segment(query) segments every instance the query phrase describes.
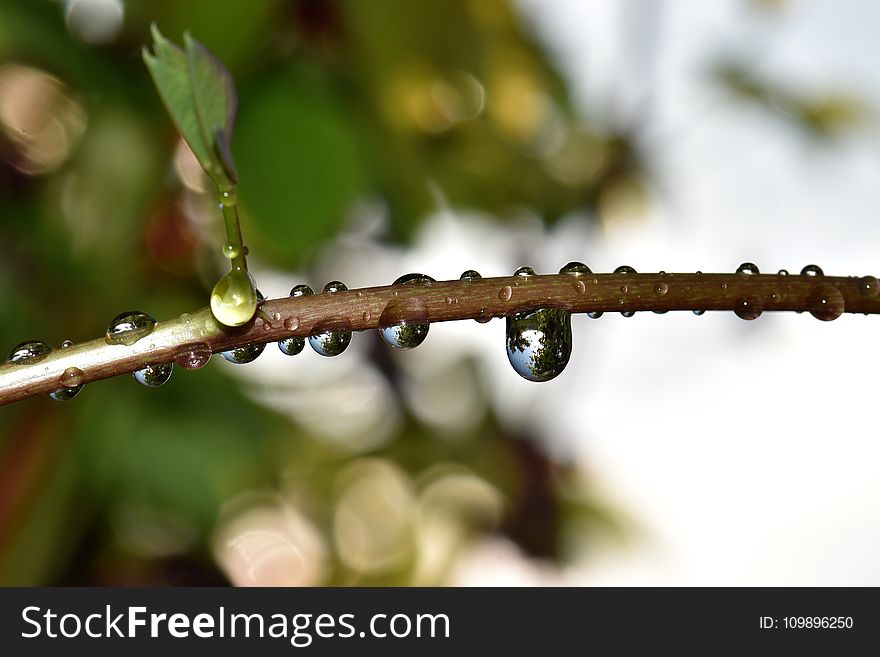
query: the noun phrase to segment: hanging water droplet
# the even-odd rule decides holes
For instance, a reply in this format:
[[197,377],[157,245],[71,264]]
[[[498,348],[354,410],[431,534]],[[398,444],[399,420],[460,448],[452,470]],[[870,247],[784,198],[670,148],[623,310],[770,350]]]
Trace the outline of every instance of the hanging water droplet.
[[803,276],[808,276],[815,277],[824,275],[823,271],[818,265],[812,264],[804,266],[800,273]]
[[525,277],[536,275],[536,273],[534,269],[530,267],[526,266],[522,266],[515,270],[514,276],[518,276]]
[[197,370],[206,365],[210,360],[212,353],[207,344],[201,343],[192,343],[180,346],[174,353],[174,363],[183,368],[189,370]]
[[64,349],[71,347],[74,344],[72,340],[66,339],[61,343],[61,348]]
[[668,309],[655,309],[651,311],[656,314],[664,314],[668,313]]
[[654,291],[658,296],[662,296],[666,294],[669,288],[667,284],[663,282],[659,282],[654,286]]
[[880,292],[880,282],[876,277],[870,276],[864,276],[859,279],[858,284],[859,290],[862,295],[869,298],[877,297]]
[[506,302],[510,300],[512,296],[512,288],[509,286],[504,286],[499,290],[498,295],[499,300]]
[[753,320],[759,317],[763,311],[763,307],[758,297],[748,296],[739,299],[736,303],[734,310],[735,314],[742,319],[747,320]]
[[[326,327],[319,324],[315,328],[315,332],[308,337],[309,343],[313,350],[320,355],[328,357],[334,357],[344,352],[351,342],[352,332],[347,328]],[[324,286],[323,293],[334,294],[348,289],[345,284],[339,281],[331,281]],[[331,324],[338,324],[338,322],[331,322]]]
[[241,254],[241,250],[235,245],[231,243],[227,242],[223,247],[222,251],[225,258],[230,259],[230,260],[236,258]]
[[221,352],[221,356],[228,361],[235,364],[245,364],[253,361],[265,350],[265,343],[255,343]]
[[602,317],[604,313],[602,312],[604,311],[590,311],[586,313],[589,318],[594,319],[598,319]]
[[692,311],[694,315],[700,316],[704,314],[706,311],[703,309],[695,309]]
[[380,335],[387,344],[396,349],[403,350],[413,349],[423,343],[428,334],[429,324],[401,322],[401,323],[379,329]]
[[636,313],[636,311],[628,310],[630,311],[621,311],[620,315],[626,318],[630,318],[633,317]]
[[144,337],[152,332],[157,323],[154,318],[140,311],[127,311],[121,313],[111,320],[106,333],[105,339],[108,344],[131,346]]
[[216,320],[225,326],[239,326],[249,322],[256,312],[258,300],[257,291],[253,278],[246,272],[239,268],[235,268],[219,280],[212,291],[210,303],[211,310]]
[[481,308],[478,315],[475,319],[476,322],[481,323],[487,323],[492,320],[492,315],[488,312],[486,308]]
[[623,265],[616,268],[613,273],[616,274],[634,274],[638,272],[632,267]]
[[305,338],[297,336],[292,336],[278,341],[279,350],[286,355],[291,356],[301,353],[305,344]]
[[460,280],[465,281],[473,281],[481,279],[481,275],[477,271],[473,270],[467,270],[460,275]]
[[789,274],[789,272],[785,269],[780,269],[777,274],[780,276],[788,276]]
[[49,393],[49,397],[57,401],[67,401],[72,399],[77,396],[82,389],[84,385],[80,385],[73,387],[63,387]]
[[[421,300],[414,298],[403,300],[393,300],[388,304],[379,317],[379,334],[386,343],[394,348],[404,350],[415,348],[424,342],[429,331],[428,314]],[[411,274],[395,280],[394,285],[409,285],[430,283],[434,282],[432,278],[419,274]]]
[[436,281],[430,276],[419,273],[409,273],[397,278],[392,285],[396,286],[403,285],[414,285],[429,286]]
[[563,371],[569,360],[572,347],[572,337],[569,312],[554,307],[532,311],[518,312],[507,317],[506,346],[509,361],[518,374],[529,381],[544,382],[553,379]]
[[69,367],[64,370],[59,380],[60,385],[66,388],[70,388],[81,387],[84,383],[84,372],[80,369],[76,367]]
[[566,274],[578,276],[592,273],[591,269],[583,263],[576,261],[572,261],[563,266],[559,271],[560,274]]
[[8,357],[6,362],[21,364],[37,362],[46,357],[52,350],[49,345],[41,341],[25,341],[15,346]]
[[813,289],[807,299],[807,310],[816,318],[823,321],[831,321],[837,319],[845,311],[845,301],[840,291],[834,286],[827,284],[820,284]]
[[749,262],[744,262],[737,268],[736,273],[740,274],[749,275],[754,275],[759,274],[759,270],[757,266],[753,263]]
[[173,371],[173,363],[158,363],[156,364],[150,364],[132,373],[133,378],[142,385],[149,387],[158,387],[164,385],[170,378]]

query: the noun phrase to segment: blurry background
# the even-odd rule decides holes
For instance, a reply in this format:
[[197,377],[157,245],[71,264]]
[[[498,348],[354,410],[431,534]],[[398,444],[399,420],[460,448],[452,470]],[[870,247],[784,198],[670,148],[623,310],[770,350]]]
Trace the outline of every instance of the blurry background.
[[[317,289],[334,277],[353,287],[385,284],[412,270],[446,280],[471,267],[493,277],[525,264],[547,273],[574,259],[603,272],[625,263],[641,271],[730,271],[746,259],[769,271],[817,263],[833,275],[878,274],[880,6],[871,2],[739,0],[727,2],[531,0],[318,1],[6,0],[0,5],[0,342],[7,350],[24,339],[93,339],[122,309],[139,308],[162,320],[202,306],[223,269],[221,221],[205,180],[165,114],[139,55],[152,20],[174,41],[188,28],[229,66],[238,84],[240,107],[235,140],[245,237],[259,286],[268,297],[282,296],[301,281]],[[828,325],[794,313],[745,323],[731,314],[641,313],[633,317],[574,318],[573,361],[557,380],[536,386],[519,378],[506,363],[503,322],[435,324],[423,347],[394,354],[373,334],[357,334],[343,356],[284,356],[271,344],[255,363],[237,367],[217,357],[198,373],[180,370],[159,390],[144,389],[126,377],[90,385],[68,404],[39,398],[0,409],[0,582],[7,584],[880,584],[880,438],[873,398],[878,318],[846,316]]]

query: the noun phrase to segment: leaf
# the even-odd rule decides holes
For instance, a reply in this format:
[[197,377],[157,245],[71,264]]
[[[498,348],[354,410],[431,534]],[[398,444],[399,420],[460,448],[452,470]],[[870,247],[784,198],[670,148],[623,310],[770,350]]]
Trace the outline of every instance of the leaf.
[[164,37],[155,25],[151,28],[154,42],[152,55],[145,47],[143,57],[162,99],[178,130],[207,174],[220,188],[231,187],[238,179],[229,148],[237,106],[237,99],[233,81],[228,71],[208,49],[189,36],[185,35],[186,51]]

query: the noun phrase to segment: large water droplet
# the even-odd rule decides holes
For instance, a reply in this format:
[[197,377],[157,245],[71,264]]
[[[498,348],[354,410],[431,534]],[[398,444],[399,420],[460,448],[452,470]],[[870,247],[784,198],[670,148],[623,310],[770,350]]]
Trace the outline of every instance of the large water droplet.
[[633,317],[636,313],[636,311],[629,310],[627,311],[621,311],[620,315],[626,318],[630,318]]
[[222,251],[225,258],[230,259],[230,260],[236,258],[241,254],[241,250],[235,245],[231,243],[227,242],[223,247]]
[[824,274],[823,270],[817,265],[812,264],[804,266],[800,273],[803,276],[813,276],[811,277],[823,276]]
[[507,317],[506,347],[508,358],[515,371],[525,379],[537,382],[549,381],[559,375],[565,368],[570,358],[572,346],[572,337],[569,312],[554,307],[532,311],[517,312]]
[[823,321],[831,321],[837,319],[845,311],[845,301],[840,291],[835,287],[829,284],[820,284],[813,289],[807,299],[807,308],[812,315],[816,318]]
[[668,285],[664,282],[658,282],[654,288],[654,292],[659,296],[665,295],[668,291]]
[[[421,301],[417,299],[399,300],[392,300],[380,315],[379,322],[382,326],[379,330],[379,334],[386,343],[397,349],[405,350],[414,348],[423,343],[427,336],[430,325],[427,321],[428,315]],[[435,279],[422,274],[409,274],[396,280],[393,285],[421,285],[433,283]]]
[[875,276],[864,276],[859,279],[858,286],[860,293],[864,296],[870,298],[877,297],[880,292],[880,282]]
[[536,273],[534,269],[530,267],[526,266],[522,266],[515,270],[514,275],[517,276],[526,277],[536,275]]
[[739,299],[736,303],[734,310],[735,314],[742,319],[747,320],[753,320],[759,317],[763,312],[763,307],[758,297],[748,296]]
[[473,281],[481,279],[481,275],[477,271],[473,270],[467,270],[460,275],[460,280],[465,281]]
[[258,300],[256,287],[253,278],[245,271],[235,268],[220,279],[212,291],[210,303],[211,310],[217,321],[226,326],[240,326],[251,320],[256,311]]
[[500,300],[505,302],[510,300],[512,296],[512,290],[511,286],[503,286],[499,291],[497,296]]
[[[320,355],[328,357],[336,356],[344,352],[351,342],[352,333],[350,329],[325,327],[319,324],[315,328],[315,332],[308,337],[309,343],[313,350]],[[339,281],[331,281],[324,286],[323,293],[334,294],[348,289],[345,284]],[[330,324],[339,324],[331,321]]]
[[7,362],[12,363],[23,364],[37,362],[46,357],[53,350],[48,344],[41,341],[25,341],[15,346],[8,357]]
[[166,383],[171,377],[173,370],[173,363],[158,363],[149,365],[132,373],[133,378],[142,385],[149,387],[159,387]]
[[221,352],[221,356],[228,361],[235,364],[245,364],[253,361],[265,350],[265,343],[255,343]]
[[387,344],[397,349],[404,350],[412,349],[423,343],[427,336],[429,324],[401,322],[401,323],[379,329],[380,335]]
[[279,350],[286,355],[291,356],[301,353],[305,344],[305,338],[297,336],[292,336],[278,341]]
[[144,337],[152,332],[157,323],[154,318],[140,311],[127,311],[121,313],[111,320],[107,330],[105,339],[108,344],[131,346]]
[[576,276],[590,274],[592,273],[591,269],[583,263],[575,261],[571,261],[562,267],[559,272],[561,274],[567,274]]
[[594,319],[598,319],[602,317],[604,313],[603,311],[590,311],[586,313],[589,318]]
[[694,315],[700,316],[704,314],[706,311],[703,309],[695,309],[692,311]]
[[789,274],[789,272],[785,269],[781,269],[776,273],[780,276],[788,276]]
[[299,284],[292,288],[289,294],[290,297],[297,298],[314,294],[313,290],[310,286],[303,284]]
[[70,388],[81,387],[84,383],[84,372],[80,369],[76,367],[69,367],[64,370],[59,380],[60,385],[66,388]]
[[82,389],[84,385],[80,385],[73,387],[63,387],[49,393],[49,397],[57,401],[67,401],[72,399],[77,396]]
[[210,360],[212,353],[207,344],[201,343],[192,343],[183,345],[176,350],[174,356],[174,363],[183,368],[189,370],[197,370],[206,365]]
[[616,274],[633,274],[637,273],[633,267],[625,265],[623,265],[616,268],[613,273]]
[[749,262],[744,262],[737,268],[736,273],[740,274],[749,275],[754,275],[759,274],[759,270],[757,266],[753,263]]

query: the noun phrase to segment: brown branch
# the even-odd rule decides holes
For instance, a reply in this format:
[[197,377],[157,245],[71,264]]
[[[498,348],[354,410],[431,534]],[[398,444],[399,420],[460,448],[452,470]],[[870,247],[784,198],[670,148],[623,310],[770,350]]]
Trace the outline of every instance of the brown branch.
[[880,285],[876,278],[742,274],[554,274],[435,282],[425,285],[386,286],[263,301],[256,319],[235,329],[218,326],[207,308],[158,324],[152,332],[131,346],[108,344],[103,338],[55,350],[38,362],[0,365],[0,405],[57,390],[64,383],[86,383],[138,370],[148,364],[191,361],[201,365],[208,355],[248,344],[272,342],[291,336],[306,336],[330,329],[370,330],[407,320],[435,322],[502,317],[516,311],[548,307],[563,308],[573,313],[596,312],[693,310],[734,311],[745,319],[762,311],[807,311],[822,319],[833,319],[842,312],[880,314]]

